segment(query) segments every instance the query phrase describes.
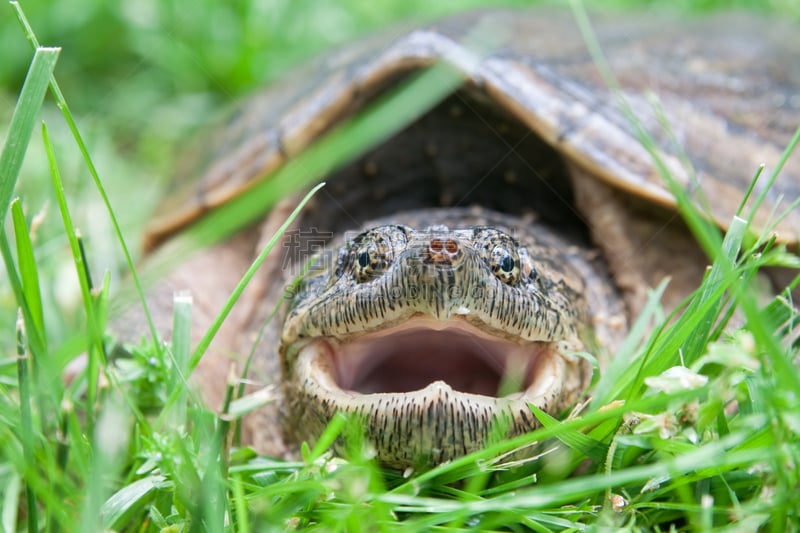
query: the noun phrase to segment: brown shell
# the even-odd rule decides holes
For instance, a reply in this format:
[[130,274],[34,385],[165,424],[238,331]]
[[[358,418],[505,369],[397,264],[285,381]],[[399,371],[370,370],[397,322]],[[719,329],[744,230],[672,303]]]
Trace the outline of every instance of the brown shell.
[[[385,31],[329,55],[255,96],[242,107],[176,183],[183,191],[172,195],[151,224],[147,241],[155,244],[210,209],[245,191],[249,185],[266,177],[303,150],[321,134],[363,105],[365,99],[410,70],[444,60],[463,70],[472,83],[567,158],[608,183],[667,206],[673,203],[648,151],[638,142],[635,127],[622,111],[617,98],[602,79],[571,12],[538,10],[530,11],[490,11],[466,13],[409,30]],[[662,16],[592,17],[592,23],[603,51],[628,103],[652,139],[668,168],[688,191],[699,185],[718,223],[728,225],[760,163],[767,167],[754,192],[758,195],[800,122],[800,32],[796,26],[739,14],[689,20],[667,20]],[[764,227],[773,211],[780,213],[800,196],[800,154],[791,156],[759,211],[758,224]],[[503,44],[475,63],[460,59],[469,55],[461,42],[478,23],[492,32],[502,32]],[[781,240],[796,243],[800,235],[800,210],[793,210],[777,226]]]

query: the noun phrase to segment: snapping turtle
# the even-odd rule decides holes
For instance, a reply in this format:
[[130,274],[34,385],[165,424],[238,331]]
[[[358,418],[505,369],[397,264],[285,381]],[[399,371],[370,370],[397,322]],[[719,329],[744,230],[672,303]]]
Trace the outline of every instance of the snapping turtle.
[[[614,352],[649,287],[671,275],[664,305],[675,306],[701,279],[707,261],[676,214],[652,154],[639,143],[638,126],[620,110],[618,98],[604,83],[570,12],[536,10],[470,12],[420,27],[384,32],[326,56],[245,103],[184,173],[192,182],[161,207],[146,237],[153,248],[189,223],[269,176],[325,133],[418,70],[443,60],[463,74],[463,85],[401,131],[325,178],[329,185],[318,194],[238,303],[196,373],[211,405],[218,405],[230,357],[255,356],[249,379],[259,386],[274,386],[279,399],[248,420],[248,440],[266,453],[281,454],[297,439],[315,439],[337,409],[361,414],[379,461],[394,467],[440,462],[482,447],[493,423],[516,435],[536,426],[529,402],[555,415],[577,400],[588,384],[592,367],[579,352],[589,352],[602,362]],[[800,33],[793,27],[734,15],[695,20],[631,17],[593,20],[597,36],[627,102],[655,143],[653,149],[678,182],[724,227],[734,214],[759,163],[773,170],[800,119]],[[173,291],[190,289],[195,299],[193,334],[202,334],[248,265],[297,199],[290,199],[273,208],[263,222],[185,260],[152,291],[150,304],[167,327]],[[769,213],[800,195],[800,159],[790,158],[755,219],[763,228]],[[478,55],[464,42],[478,24],[502,30],[505,40]],[[797,242],[800,214],[794,210],[775,226],[783,241]],[[313,250],[323,250],[287,295],[283,293]],[[282,298],[289,308],[269,323],[264,337],[257,335]]]

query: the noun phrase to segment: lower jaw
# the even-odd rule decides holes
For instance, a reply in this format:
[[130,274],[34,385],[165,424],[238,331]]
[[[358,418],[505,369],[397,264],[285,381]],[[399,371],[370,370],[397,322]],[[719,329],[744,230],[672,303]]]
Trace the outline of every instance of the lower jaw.
[[[372,449],[376,460],[382,465],[397,469],[428,467],[445,462],[484,448],[495,440],[513,437],[537,428],[540,424],[530,409],[531,404],[551,414],[556,414],[575,401],[586,385],[586,374],[583,361],[550,352],[540,371],[545,372],[547,383],[538,382],[521,393],[499,398],[457,391],[442,381],[436,381],[415,392],[361,394],[343,390],[334,382],[331,358],[317,347],[307,347],[300,350],[294,366],[296,373],[287,384],[287,395],[293,436],[300,441],[315,442],[337,412],[360,418],[365,437]],[[336,453],[343,453],[341,442],[334,445]]]

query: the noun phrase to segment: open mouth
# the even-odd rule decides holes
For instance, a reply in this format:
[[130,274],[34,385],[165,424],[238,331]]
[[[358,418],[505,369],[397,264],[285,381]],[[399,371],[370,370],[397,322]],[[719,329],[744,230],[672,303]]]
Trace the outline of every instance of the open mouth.
[[459,402],[467,408],[479,406],[493,412],[510,408],[529,411],[528,402],[548,409],[551,399],[558,397],[574,372],[568,372],[577,362],[561,353],[554,342],[527,342],[523,344],[493,336],[459,318],[442,321],[420,315],[400,325],[362,335],[350,341],[322,338],[311,340],[301,346],[294,364],[297,380],[309,398],[320,399],[341,410],[365,412],[380,404],[409,405],[430,400],[432,391],[446,391],[450,402]]
[[566,353],[563,344],[556,342],[515,341],[494,336],[458,316],[443,321],[419,314],[401,324],[346,340],[322,337],[304,341],[294,346],[293,369],[293,411],[298,422],[299,438],[314,440],[338,411],[363,417],[365,434],[374,445],[377,460],[387,465],[402,468],[411,464],[437,464],[482,448],[494,434],[507,437],[530,431],[539,425],[529,406],[534,405],[552,414],[557,414],[585,388],[591,373],[586,371],[585,361]]
[[408,393],[421,390],[434,382],[441,381],[457,392],[493,397],[516,395],[547,381],[548,367],[546,343],[528,343],[524,345],[489,335],[463,320],[455,319],[444,321],[418,317],[396,327],[365,335],[347,343],[329,344],[328,349],[321,352],[329,354],[333,371],[333,383],[344,391],[363,394],[386,393]]

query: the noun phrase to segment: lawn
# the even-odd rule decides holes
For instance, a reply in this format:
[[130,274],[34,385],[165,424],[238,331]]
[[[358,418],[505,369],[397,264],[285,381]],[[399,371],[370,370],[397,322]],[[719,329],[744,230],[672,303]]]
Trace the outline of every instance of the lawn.
[[[316,53],[401,19],[429,18],[490,2],[350,1],[188,2],[184,0],[124,2],[23,2],[21,7],[41,45],[62,47],[34,54],[12,4],[4,6],[0,24],[0,120],[5,144],[0,166],[0,210],[3,214],[4,275],[0,277],[0,349],[0,490],[4,531],[132,531],[395,530],[567,530],[604,527],[637,530],[785,530],[799,527],[800,410],[796,310],[778,298],[763,303],[743,283],[765,264],[799,264],[769,239],[756,240],[735,223],[712,259],[713,267],[680,318],[665,322],[654,295],[639,320],[661,320],[652,334],[634,327],[626,357],[643,364],[615,370],[615,381],[602,383],[596,401],[609,407],[563,423],[549,420],[535,432],[428,471],[403,474],[378,469],[353,436],[347,462],[332,455],[325,446],[338,435],[356,435],[359,429],[343,419],[332,425],[316,447],[304,447],[297,462],[258,456],[247,448],[227,447],[230,422],[212,415],[185,394],[176,360],[189,353],[188,339],[178,336],[166,352],[145,342],[131,359],[107,372],[108,317],[132,295],[128,260],[139,261],[142,229],[166,188],[188,140],[243,98]],[[679,1],[672,8],[693,13],[733,6],[800,20],[800,8],[794,1]],[[514,467],[505,462],[504,452],[546,438],[550,459]],[[89,356],[85,372],[67,386],[61,371],[81,354]],[[644,382],[676,364],[679,351],[688,363],[680,378]],[[654,9],[655,2],[616,0],[605,5],[613,10]],[[742,329],[724,334],[720,326],[735,313],[744,319]],[[691,208],[681,214],[710,236],[714,233]],[[248,408],[247,398],[229,406],[233,415]],[[47,83],[53,71],[60,95]],[[86,154],[74,142],[79,131]]]

